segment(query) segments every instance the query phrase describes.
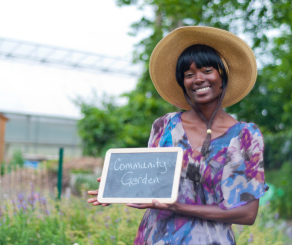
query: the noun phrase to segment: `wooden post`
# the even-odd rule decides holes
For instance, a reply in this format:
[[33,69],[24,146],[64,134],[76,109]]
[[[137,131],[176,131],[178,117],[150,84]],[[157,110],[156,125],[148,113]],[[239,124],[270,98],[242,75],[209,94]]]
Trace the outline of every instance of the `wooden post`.
[[7,118],[0,113],[0,164],[4,161],[4,157],[5,141],[5,127],[6,121],[9,119]]

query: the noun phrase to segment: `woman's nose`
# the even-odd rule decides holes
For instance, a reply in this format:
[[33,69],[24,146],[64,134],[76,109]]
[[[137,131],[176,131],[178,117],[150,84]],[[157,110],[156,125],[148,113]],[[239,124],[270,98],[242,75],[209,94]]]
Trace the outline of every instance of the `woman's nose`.
[[197,73],[196,76],[195,82],[196,84],[200,84],[204,82],[205,81],[204,77],[202,73]]

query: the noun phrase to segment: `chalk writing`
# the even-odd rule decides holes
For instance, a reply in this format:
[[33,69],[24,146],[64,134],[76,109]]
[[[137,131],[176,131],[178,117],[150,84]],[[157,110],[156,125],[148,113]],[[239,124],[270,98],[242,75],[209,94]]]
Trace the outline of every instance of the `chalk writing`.
[[[158,169],[160,168],[162,169],[160,173],[164,175],[167,171],[167,169],[166,162],[160,162],[158,157],[156,161],[147,163],[145,162],[139,163],[141,162],[129,163],[123,163],[121,158],[117,158],[114,164],[114,170],[117,171],[123,171],[132,170],[132,171],[136,170],[156,168]],[[122,177],[121,182],[123,185],[127,185],[129,186],[139,184],[151,184],[160,183],[158,177],[152,178],[147,178],[147,172],[145,177],[141,177],[141,175],[137,176],[133,176],[134,172],[128,171]]]
[[153,178],[155,179],[149,178],[147,178],[147,172],[144,178],[143,177],[133,178],[127,178],[133,174],[133,172],[128,172],[123,175],[121,182],[124,185],[130,185],[128,186],[139,184],[149,184],[160,183],[158,177]]
[[154,163],[149,162],[148,164],[144,162],[145,163],[136,162],[138,163],[126,163],[124,164],[119,162],[123,161],[119,158],[117,158],[114,164],[114,170],[118,171],[119,170],[124,171],[122,170],[126,170],[133,169],[131,170],[140,169],[157,168],[164,168],[165,171],[164,172],[160,172],[163,174],[167,172],[166,162],[159,162],[159,160],[157,157],[157,161]]

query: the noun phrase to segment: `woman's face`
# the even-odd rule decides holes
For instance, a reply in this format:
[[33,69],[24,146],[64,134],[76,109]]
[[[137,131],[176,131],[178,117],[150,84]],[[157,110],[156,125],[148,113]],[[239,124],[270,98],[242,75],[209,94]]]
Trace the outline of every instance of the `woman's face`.
[[199,70],[194,63],[192,63],[189,69],[184,74],[184,84],[187,94],[194,103],[201,104],[212,103],[217,102],[217,98],[219,97],[222,92],[222,79],[216,69],[212,67],[201,67]]

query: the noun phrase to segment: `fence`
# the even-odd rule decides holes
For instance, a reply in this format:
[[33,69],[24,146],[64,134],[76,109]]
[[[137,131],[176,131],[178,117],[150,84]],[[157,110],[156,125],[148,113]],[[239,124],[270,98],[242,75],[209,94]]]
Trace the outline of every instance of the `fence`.
[[49,173],[45,165],[36,169],[21,167],[16,165],[8,164],[1,164],[0,167],[1,171],[0,178],[0,200],[9,199],[14,200],[20,195],[28,196],[32,194],[37,195],[41,194],[41,196],[48,196],[54,194],[54,186],[49,182],[50,178]]

